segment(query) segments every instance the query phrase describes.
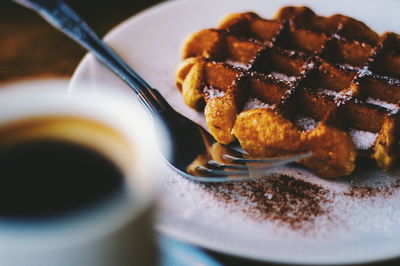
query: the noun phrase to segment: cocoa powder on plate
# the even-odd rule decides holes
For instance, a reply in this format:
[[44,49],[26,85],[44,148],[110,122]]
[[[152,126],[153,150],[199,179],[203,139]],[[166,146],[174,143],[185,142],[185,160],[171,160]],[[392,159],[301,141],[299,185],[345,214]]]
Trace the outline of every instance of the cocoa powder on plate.
[[278,175],[259,180],[236,183],[214,184],[205,185],[206,190],[210,191],[212,196],[219,200],[229,203],[234,203],[240,201],[248,206],[245,210],[246,213],[254,218],[261,219],[268,219],[287,226],[293,230],[304,229],[312,225],[315,219],[320,216],[329,214],[331,208],[329,204],[331,201],[328,190],[320,186],[285,175]]
[[392,196],[395,191],[400,188],[400,179],[398,179],[389,186],[380,186],[376,187],[366,186],[359,186],[353,185],[347,190],[349,191],[344,192],[343,195],[355,198],[363,199],[366,198],[376,197],[378,196],[383,197],[387,197]]
[[252,181],[232,183],[214,184],[200,185],[214,200],[228,204],[236,204],[243,207],[237,208],[253,220],[266,221],[272,221],[285,226],[292,230],[298,231],[307,232],[315,226],[318,217],[323,217],[333,221],[339,222],[333,211],[335,199],[338,197],[348,197],[361,200],[368,200],[369,198],[380,197],[386,198],[394,195],[394,193],[400,189],[400,179],[396,180],[390,185],[375,187],[364,185],[363,186],[351,185],[345,192],[335,192],[316,184],[312,183],[286,175],[276,175]]

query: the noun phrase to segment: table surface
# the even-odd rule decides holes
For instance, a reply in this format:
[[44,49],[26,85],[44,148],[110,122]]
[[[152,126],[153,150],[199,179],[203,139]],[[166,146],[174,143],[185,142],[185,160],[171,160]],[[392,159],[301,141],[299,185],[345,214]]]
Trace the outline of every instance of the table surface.
[[[34,13],[9,1],[0,1],[0,84],[25,79],[51,77],[69,78],[85,53],[83,49],[50,26]],[[108,32],[112,27],[138,12],[162,1],[158,0],[115,0],[111,1],[103,0],[69,0],[68,2],[89,24],[101,36]],[[226,255],[210,250],[203,250],[209,256],[224,265],[276,265],[274,264],[266,264]],[[392,260],[372,265],[400,265],[400,260]]]

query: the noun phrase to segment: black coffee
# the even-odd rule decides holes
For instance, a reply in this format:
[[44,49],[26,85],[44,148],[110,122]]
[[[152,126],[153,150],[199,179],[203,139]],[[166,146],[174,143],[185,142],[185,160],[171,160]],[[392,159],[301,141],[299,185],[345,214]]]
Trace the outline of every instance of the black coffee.
[[123,179],[121,171],[111,160],[91,149],[73,143],[53,140],[37,140],[18,143],[0,149],[0,218],[36,218],[64,214],[84,208],[110,197],[122,188]]

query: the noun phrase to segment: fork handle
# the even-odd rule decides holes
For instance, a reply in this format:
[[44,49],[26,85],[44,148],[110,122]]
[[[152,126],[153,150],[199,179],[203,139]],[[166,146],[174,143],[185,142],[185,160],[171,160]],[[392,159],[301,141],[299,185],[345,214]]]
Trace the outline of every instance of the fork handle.
[[12,0],[15,2],[37,12],[46,20],[55,27],[73,39],[89,51],[93,53],[96,57],[99,60],[129,85],[138,96],[143,105],[150,111],[157,113],[161,113],[169,108],[164,99],[158,91],[154,89],[145,81],[118,56],[110,47],[105,44],[83,20],[62,0]]

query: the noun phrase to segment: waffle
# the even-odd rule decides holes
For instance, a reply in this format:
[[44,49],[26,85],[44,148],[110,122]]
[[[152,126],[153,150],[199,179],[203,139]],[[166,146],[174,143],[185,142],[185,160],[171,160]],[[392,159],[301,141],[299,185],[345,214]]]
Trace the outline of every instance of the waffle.
[[319,16],[307,7],[283,7],[272,20],[264,19],[253,13],[232,14],[226,17],[217,28],[201,30],[188,37],[183,47],[183,60],[176,74],[176,82],[187,105],[204,113],[210,132],[219,143],[226,144],[238,140],[240,144],[251,156],[258,157],[274,156],[306,151],[314,153],[312,158],[304,159],[300,163],[321,177],[328,178],[348,175],[354,171],[358,157],[370,157],[382,170],[390,170],[397,164],[399,152],[400,54],[400,36],[393,33],[385,33],[380,36],[360,21],[341,15],[326,17]]

